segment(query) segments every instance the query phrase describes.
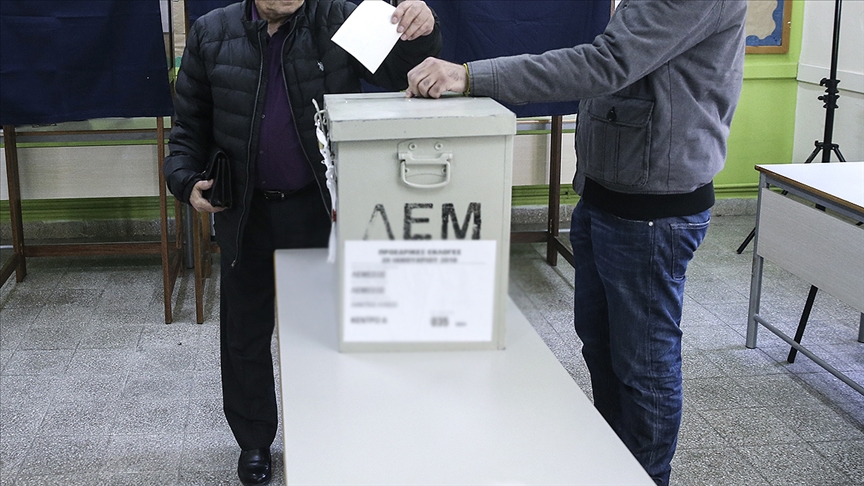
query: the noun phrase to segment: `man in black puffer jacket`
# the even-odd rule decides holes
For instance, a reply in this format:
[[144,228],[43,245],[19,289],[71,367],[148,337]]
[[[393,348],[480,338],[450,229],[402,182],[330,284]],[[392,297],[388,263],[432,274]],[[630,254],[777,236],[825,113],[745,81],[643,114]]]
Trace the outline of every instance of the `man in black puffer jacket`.
[[[274,276],[272,254],[278,248],[326,247],[330,226],[330,207],[315,131],[313,98],[323,107],[323,94],[361,91],[361,80],[396,91],[407,87],[407,72],[428,56],[437,56],[441,47],[441,33],[433,14],[423,1],[405,0],[398,5],[391,19],[403,36],[374,75],[330,39],[356,6],[343,0],[245,0],[202,16],[191,28],[176,85],[176,117],[163,170],[171,193],[201,211],[215,213],[216,238],[221,250],[220,338],[224,413],[241,449],[237,472],[243,484],[266,484],[270,479],[270,446],[275,437],[278,421],[270,347],[274,323]],[[222,150],[230,161],[233,195],[231,208],[213,207],[201,194],[213,184],[201,176],[209,156],[216,150]]]

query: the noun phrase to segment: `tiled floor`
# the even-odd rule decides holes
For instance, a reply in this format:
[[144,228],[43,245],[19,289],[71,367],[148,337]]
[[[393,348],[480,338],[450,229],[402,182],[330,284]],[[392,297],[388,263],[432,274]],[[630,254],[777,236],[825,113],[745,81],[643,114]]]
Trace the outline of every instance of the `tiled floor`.
[[[164,325],[159,259],[143,257],[30,258],[26,282],[16,284],[12,278],[0,290],[0,485],[234,485],[237,448],[221,413],[215,300],[219,268],[206,288],[206,323],[195,325],[191,278],[187,273],[177,284],[174,324]],[[685,413],[673,474],[674,485],[853,485],[864,479],[864,398],[801,355],[792,366],[784,362],[788,348],[763,328],[756,351],[743,347],[752,246],[742,256],[733,252],[753,225],[753,216],[715,216],[708,236],[689,269],[684,320]],[[540,245],[512,246],[510,294],[579,385],[590,395],[590,385],[571,323],[573,278],[566,262],[554,268],[545,265]],[[864,381],[864,344],[857,343],[859,314],[820,292],[804,341],[860,384]],[[809,286],[768,264],[763,301],[763,312],[793,330]],[[281,445],[277,439],[274,449],[276,485],[281,481]]]

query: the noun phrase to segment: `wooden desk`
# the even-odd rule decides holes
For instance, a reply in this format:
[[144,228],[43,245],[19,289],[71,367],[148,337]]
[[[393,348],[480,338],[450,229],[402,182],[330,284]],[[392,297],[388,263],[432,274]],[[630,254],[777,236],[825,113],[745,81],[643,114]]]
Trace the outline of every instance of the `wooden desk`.
[[293,485],[330,484],[349,485],[456,485],[489,484],[648,485],[654,484],[511,301],[508,309],[507,350],[497,351],[338,353],[337,342],[335,266],[326,263],[327,250],[279,250],[275,254],[279,351],[281,379],[286,481]]
[[[549,169],[549,190],[547,214],[547,229],[542,231],[524,231],[511,233],[511,243],[546,243],[547,255],[547,263],[552,266],[556,266],[558,254],[562,255],[570,265],[574,267],[574,259],[572,251],[566,242],[562,241],[559,235],[560,205],[560,185],[562,154],[562,144],[564,129],[563,115],[554,115],[550,119],[551,139]],[[576,125],[574,121],[569,121],[566,129],[575,132]],[[521,130],[517,123],[517,136]]]
[[[27,274],[26,257],[55,256],[110,255],[119,254],[160,254],[162,259],[165,323],[172,323],[173,317],[171,301],[174,287],[182,263],[180,255],[183,240],[178,236],[171,242],[168,229],[168,199],[166,186],[162,170],[165,154],[165,130],[163,117],[157,117],[155,135],[157,150],[156,170],[158,174],[160,205],[160,242],[85,243],[67,244],[25,244],[21,210],[21,193],[18,167],[17,134],[14,126],[3,126],[4,149],[6,158],[12,243],[13,253],[0,268],[0,286],[15,272],[17,282],[22,282]],[[175,200],[173,204],[175,217],[178,227],[181,225],[180,204]]]
[[[864,227],[855,224],[864,220],[864,162],[835,163],[760,165],[755,167],[760,173],[760,188],[747,330],[746,347],[755,349],[758,325],[762,325],[863,395],[864,388],[801,345],[771,324],[759,314],[764,258],[769,260],[802,279],[864,313]],[[862,316],[859,340],[864,339],[864,316]],[[787,191],[788,195],[780,194],[769,189],[775,187]],[[817,210],[808,203],[824,207],[826,211]]]

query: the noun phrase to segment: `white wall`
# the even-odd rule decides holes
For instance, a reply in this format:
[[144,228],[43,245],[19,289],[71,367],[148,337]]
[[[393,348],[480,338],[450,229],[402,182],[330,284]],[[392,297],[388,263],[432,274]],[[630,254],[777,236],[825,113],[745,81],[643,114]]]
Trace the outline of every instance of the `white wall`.
[[[157,152],[154,145],[122,145],[114,146],[28,148],[18,148],[20,191],[23,199],[39,199],[136,196],[157,196],[158,192]],[[535,185],[548,183],[550,135],[520,135],[515,138],[514,147],[513,185]],[[95,128],[126,128],[130,126],[151,125],[148,120],[127,120],[117,119],[94,121],[97,127],[93,127],[94,122],[77,122],[63,123],[49,129],[58,130],[85,130]],[[563,138],[561,180],[563,185],[569,184],[575,171],[574,134],[565,134]],[[0,199],[7,200],[5,151],[0,157]],[[23,141],[23,134],[19,134],[19,144]],[[26,141],[34,141],[33,137],[28,137]],[[48,131],[47,127],[36,131]],[[24,131],[34,129],[22,127]]]
[[[549,155],[551,148],[551,135],[516,135],[514,143],[513,166],[513,186],[549,184]],[[560,180],[563,185],[570,185],[575,171],[575,137],[573,133],[564,133],[561,150],[561,175]]]
[[[60,123],[52,126],[32,127],[23,126],[17,129],[19,147],[17,151],[21,194],[23,199],[91,198],[102,197],[157,196],[159,192],[157,150],[155,145],[64,146],[28,148],[26,142],[53,142],[64,144],[75,137],[74,133],[90,133],[94,130],[120,130],[118,137],[133,139],[141,136],[137,131],[155,129],[157,120],[138,118],[133,119],[114,118],[86,121]],[[8,188],[6,172],[5,153],[5,149],[0,156],[0,199],[8,201]],[[164,118],[166,130],[170,127],[170,119]],[[97,135],[83,136],[79,139],[94,139]],[[51,132],[65,132],[67,135],[51,135]],[[129,130],[133,135],[123,136],[124,130]],[[144,137],[154,138],[152,134]]]
[[[825,87],[819,85],[821,79],[829,77],[831,58],[835,2],[831,0],[807,0],[805,4],[801,51],[798,74],[799,83],[796,113],[796,123],[793,153],[793,162],[803,162],[813,152],[815,140],[823,141],[826,111],[818,97],[825,94]],[[847,161],[864,161],[864,40],[864,0],[842,0],[842,9],[838,61],[839,97],[834,121],[833,142],[839,144],[840,151]],[[821,152],[815,161],[821,161]]]

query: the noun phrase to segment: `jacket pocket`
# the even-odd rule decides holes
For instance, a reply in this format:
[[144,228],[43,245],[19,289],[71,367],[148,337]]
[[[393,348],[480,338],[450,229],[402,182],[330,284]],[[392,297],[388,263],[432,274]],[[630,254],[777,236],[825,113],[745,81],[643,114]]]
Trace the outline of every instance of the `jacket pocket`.
[[585,175],[599,182],[605,182],[620,186],[639,187],[645,185],[648,180],[653,101],[615,96],[608,96],[584,101],[578,143],[587,150],[579,155],[585,160],[579,160],[580,169],[585,170]]

